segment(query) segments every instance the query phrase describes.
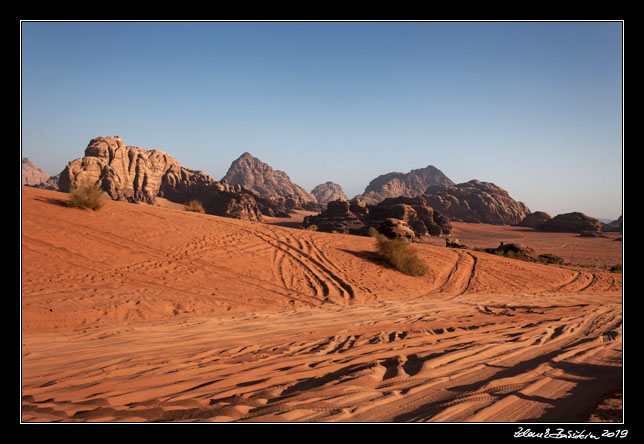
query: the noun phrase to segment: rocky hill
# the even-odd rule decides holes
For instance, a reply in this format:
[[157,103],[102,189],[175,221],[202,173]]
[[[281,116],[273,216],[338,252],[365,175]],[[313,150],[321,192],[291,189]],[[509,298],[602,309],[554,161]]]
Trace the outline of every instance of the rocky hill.
[[37,167],[30,159],[23,157],[22,160],[22,185],[37,185],[47,181],[49,179],[49,175],[43,170]]
[[248,153],[245,153],[233,162],[223,179],[230,185],[238,185],[254,191],[259,195],[267,197],[275,196],[290,197],[301,200],[303,202],[317,202],[316,198],[298,185],[293,183],[289,177],[285,172],[273,169],[271,166]]
[[287,199],[281,198],[267,198],[239,185],[231,185],[224,180],[216,181],[203,172],[182,167],[176,159],[159,150],[147,150],[139,147],[127,146],[119,136],[92,139],[85,150],[85,156],[70,162],[60,174],[59,183],[59,191],[68,192],[75,186],[85,183],[97,183],[112,199],[139,202],[154,203],[157,196],[179,203],[185,203],[195,199],[200,201],[207,213],[222,216],[248,220],[261,220],[262,215],[273,216],[288,216]]
[[376,204],[387,198],[403,196],[410,197],[414,197],[423,194],[429,186],[440,185],[453,185],[454,183],[438,169],[430,164],[428,167],[412,170],[407,173],[393,172],[379,176],[371,181],[366,188],[363,194],[359,195],[354,198],[363,200],[368,204]]
[[482,223],[502,225],[512,225],[520,223],[531,211],[524,203],[516,201],[510,197],[507,191],[490,182],[484,182],[473,180],[468,182],[455,185],[432,186],[427,188],[423,196],[431,207],[453,221],[458,221],[474,223]]
[[341,186],[329,181],[325,183],[318,185],[312,190],[310,194],[314,196],[319,204],[326,205],[331,201],[340,200],[348,200]]
[[596,219],[588,216],[580,212],[572,212],[570,213],[560,214],[547,221],[536,226],[535,229],[539,231],[556,232],[567,232],[574,233],[597,232],[601,231],[601,223]]

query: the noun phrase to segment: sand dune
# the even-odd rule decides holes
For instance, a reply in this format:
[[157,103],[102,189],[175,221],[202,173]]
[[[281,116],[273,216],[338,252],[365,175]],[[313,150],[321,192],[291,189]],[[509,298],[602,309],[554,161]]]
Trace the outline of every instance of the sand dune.
[[24,187],[22,203],[22,421],[261,421],[268,422],[331,421],[566,422],[586,420],[605,395],[622,389],[622,275],[598,270],[538,265],[477,252],[432,245],[415,245],[431,267],[427,277],[409,277],[375,263],[373,238],[312,232],[273,225],[233,220],[172,209],[110,201],[97,213],[63,207],[66,194]]

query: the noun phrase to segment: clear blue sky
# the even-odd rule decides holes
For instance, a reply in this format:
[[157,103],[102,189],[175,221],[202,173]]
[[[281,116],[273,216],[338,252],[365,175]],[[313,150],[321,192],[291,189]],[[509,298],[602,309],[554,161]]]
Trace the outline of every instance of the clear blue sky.
[[69,161],[81,157],[90,138],[120,135],[126,144],[165,151],[187,167],[202,170],[217,180],[224,176],[231,162],[246,151],[288,174],[294,182],[309,190],[329,180],[341,184],[349,198],[362,192],[372,178],[391,171],[403,172],[433,164],[458,184],[473,179],[496,183],[533,210],[558,214],[577,210],[599,218],[617,218],[622,212],[622,55],[622,22],[23,22],[21,28],[22,76],[22,154],[51,175],[59,173]]

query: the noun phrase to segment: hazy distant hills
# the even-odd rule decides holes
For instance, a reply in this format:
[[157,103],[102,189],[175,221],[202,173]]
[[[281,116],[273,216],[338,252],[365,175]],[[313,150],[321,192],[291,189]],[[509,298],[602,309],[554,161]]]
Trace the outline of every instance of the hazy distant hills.
[[431,165],[424,168],[414,169],[407,173],[393,172],[378,176],[370,182],[363,193],[353,198],[364,200],[367,204],[374,205],[388,198],[403,196],[410,197],[415,197],[424,193],[428,187],[438,185],[454,185],[454,182],[450,179],[437,168]]

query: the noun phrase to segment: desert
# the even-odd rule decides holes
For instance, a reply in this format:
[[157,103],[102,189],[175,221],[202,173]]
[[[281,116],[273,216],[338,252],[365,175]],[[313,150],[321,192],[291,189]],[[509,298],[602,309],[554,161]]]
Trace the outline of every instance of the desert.
[[[529,228],[453,222],[452,234],[470,247],[486,247],[519,240],[542,252],[564,256],[565,265],[541,264],[494,255],[475,249],[448,248],[443,237],[412,244],[430,267],[425,277],[408,276],[374,261],[375,239],[365,236],[305,230],[297,227],[306,213],[300,211],[287,218],[267,218],[262,222],[185,211],[181,206],[107,200],[98,212],[67,207],[68,193],[23,186],[21,229],[21,413],[23,422],[514,422],[558,423],[621,420],[622,366],[622,275],[607,268],[622,262],[621,233],[586,238],[572,233],[538,233]],[[610,410],[597,407],[608,402]]]

